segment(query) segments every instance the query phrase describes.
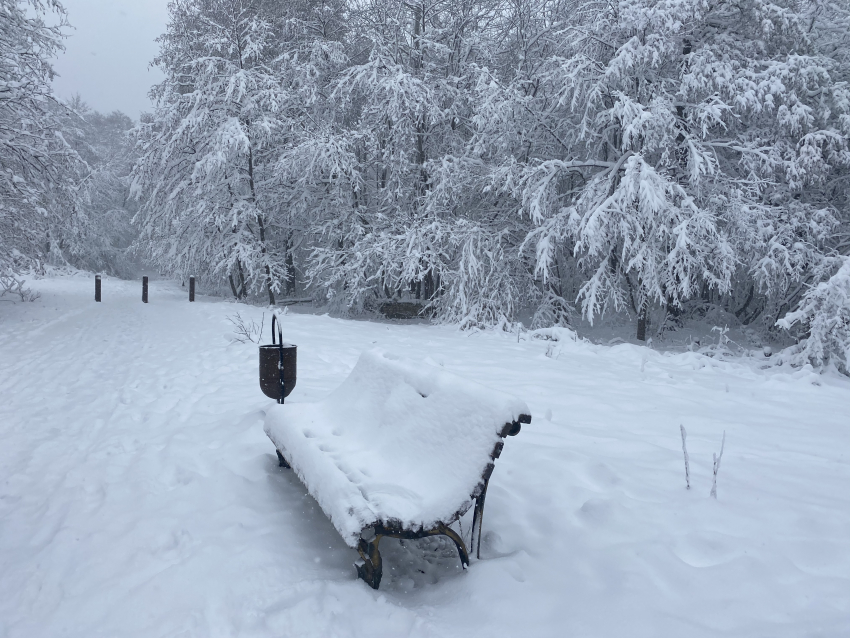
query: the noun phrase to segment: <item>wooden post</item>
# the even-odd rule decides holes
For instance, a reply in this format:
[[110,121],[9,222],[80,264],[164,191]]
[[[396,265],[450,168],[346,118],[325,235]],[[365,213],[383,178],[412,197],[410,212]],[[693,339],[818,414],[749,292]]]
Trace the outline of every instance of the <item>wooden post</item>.
[[95,302],[101,302],[101,276],[96,274],[95,279]]
[[143,276],[142,289],[142,299],[143,303],[148,303],[148,276]]
[[190,275],[189,282],[189,301],[194,303],[195,299],[195,277]]

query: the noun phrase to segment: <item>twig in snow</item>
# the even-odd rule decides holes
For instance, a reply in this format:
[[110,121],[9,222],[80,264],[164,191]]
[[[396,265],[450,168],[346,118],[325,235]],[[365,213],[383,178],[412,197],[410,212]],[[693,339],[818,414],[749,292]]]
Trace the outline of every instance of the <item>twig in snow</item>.
[[680,429],[682,440],[682,446],[684,457],[685,468],[686,482],[686,489],[690,490],[689,469],[689,457],[686,446],[686,437],[687,435],[684,426],[680,424]]
[[717,477],[725,444],[725,431],[724,431],[721,445],[721,449],[719,455],[713,454],[713,483],[711,491],[710,496],[716,499],[717,497],[716,485],[717,481]]
[[31,302],[40,298],[40,293],[32,291],[30,288],[23,288],[25,280],[17,278],[10,274],[0,275],[0,298],[7,293],[11,293],[19,296],[22,302]]
[[243,319],[237,311],[235,317],[228,316],[227,320],[233,324],[234,328],[233,330],[234,334],[233,341],[241,343],[245,343],[250,342],[259,344],[262,338],[264,323],[264,312],[261,321],[259,325],[252,320]]

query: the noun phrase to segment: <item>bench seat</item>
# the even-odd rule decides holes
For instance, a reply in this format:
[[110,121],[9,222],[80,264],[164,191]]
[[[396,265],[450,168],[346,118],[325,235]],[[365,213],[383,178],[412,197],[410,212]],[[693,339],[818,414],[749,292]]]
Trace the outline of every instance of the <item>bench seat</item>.
[[411,538],[440,532],[468,511],[478,497],[482,501],[495,459],[501,454],[503,436],[519,432],[521,422],[531,422],[526,404],[515,397],[492,390],[429,365],[404,360],[379,350],[364,351],[348,378],[324,400],[314,403],[289,403],[270,407],[265,418],[265,431],[275,445],[282,463],[291,466],[349,546],[363,550],[363,541],[380,534]]

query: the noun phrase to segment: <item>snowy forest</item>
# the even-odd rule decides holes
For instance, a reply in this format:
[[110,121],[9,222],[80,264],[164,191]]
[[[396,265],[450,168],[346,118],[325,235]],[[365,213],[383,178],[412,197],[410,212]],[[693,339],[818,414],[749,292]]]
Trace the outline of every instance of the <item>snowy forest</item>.
[[51,60],[61,49],[68,18],[59,0],[0,0],[0,276],[7,291],[19,286],[22,273],[60,264],[127,277],[140,259],[167,275],[192,276],[221,294],[265,304],[296,296],[311,296],[340,313],[367,313],[388,300],[414,301],[433,321],[465,326],[513,328],[525,316],[533,328],[591,323],[616,312],[628,316],[639,341],[716,307],[763,331],[788,333],[792,362],[848,369],[850,358],[850,7],[845,0],[424,0],[173,0],[154,61],[166,78],[150,89],[155,108],[135,122],[122,113],[99,114],[78,99],[66,103],[53,96]]
[[474,638],[751,638],[850,637],[850,0],[0,0],[0,637]]

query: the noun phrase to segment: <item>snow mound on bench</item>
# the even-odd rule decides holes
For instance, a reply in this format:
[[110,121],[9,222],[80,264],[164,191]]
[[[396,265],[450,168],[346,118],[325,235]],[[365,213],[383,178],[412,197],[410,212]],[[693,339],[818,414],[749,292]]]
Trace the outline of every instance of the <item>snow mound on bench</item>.
[[316,403],[275,405],[266,413],[265,430],[350,547],[356,547],[361,531],[378,523],[400,524],[404,529],[431,529],[439,522],[451,523],[458,513],[465,513],[472,504],[472,494],[481,481],[504,426],[529,412],[525,402],[425,364],[409,362],[379,350],[364,351],[348,378],[324,400]]

